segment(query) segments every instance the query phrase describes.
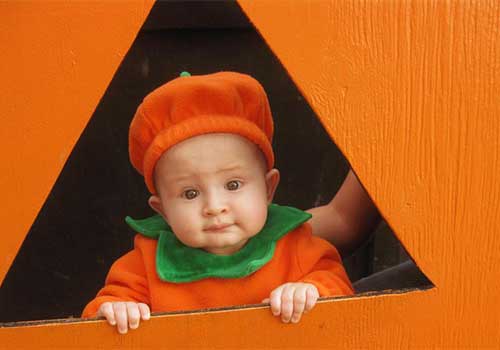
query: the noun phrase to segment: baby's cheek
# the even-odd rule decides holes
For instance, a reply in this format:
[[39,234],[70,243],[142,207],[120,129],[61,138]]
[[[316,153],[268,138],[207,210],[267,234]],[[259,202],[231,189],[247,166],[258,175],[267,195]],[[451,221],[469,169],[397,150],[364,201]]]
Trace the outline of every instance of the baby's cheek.
[[250,200],[245,201],[240,210],[240,217],[245,219],[241,220],[244,225],[246,229],[249,233],[256,234],[261,230],[264,225],[267,218],[267,213],[268,209],[267,202],[261,200],[257,198],[253,198]]
[[174,233],[179,240],[183,243],[189,246],[196,246],[197,240],[197,233],[200,229],[199,220],[192,215],[187,214],[184,210],[184,212],[173,212],[170,217],[172,218],[169,223]]

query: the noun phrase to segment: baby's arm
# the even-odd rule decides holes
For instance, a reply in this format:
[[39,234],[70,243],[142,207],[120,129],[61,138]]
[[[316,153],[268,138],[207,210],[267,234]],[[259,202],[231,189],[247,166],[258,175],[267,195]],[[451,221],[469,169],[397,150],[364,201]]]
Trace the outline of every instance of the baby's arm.
[[149,299],[149,290],[141,252],[136,248],[116,261],[111,268],[106,279],[105,285],[98,293],[95,299],[90,302],[85,308],[81,317],[97,317],[101,316],[105,317],[110,325],[117,326],[118,331],[123,334],[127,332],[128,328],[133,329],[137,328],[141,319],[146,320],[150,318]]

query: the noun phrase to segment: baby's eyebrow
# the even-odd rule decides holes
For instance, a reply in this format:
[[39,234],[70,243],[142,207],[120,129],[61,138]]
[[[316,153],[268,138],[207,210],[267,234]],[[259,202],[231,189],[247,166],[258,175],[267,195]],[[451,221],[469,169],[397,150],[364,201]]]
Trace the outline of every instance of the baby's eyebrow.
[[240,170],[244,168],[239,164],[232,164],[218,170],[216,173],[220,173],[229,172],[237,170]]
[[[179,182],[192,180],[195,176],[192,174],[187,174],[179,173],[181,174],[177,174],[166,176],[165,180],[170,183],[175,182],[175,183]],[[244,167],[239,164],[229,164],[229,165],[217,170],[215,173],[218,174],[224,173],[231,172],[244,169]]]
[[192,175],[186,174],[180,174],[178,175],[172,175],[171,177],[169,176],[166,180],[169,182],[178,182],[188,180],[192,178]]

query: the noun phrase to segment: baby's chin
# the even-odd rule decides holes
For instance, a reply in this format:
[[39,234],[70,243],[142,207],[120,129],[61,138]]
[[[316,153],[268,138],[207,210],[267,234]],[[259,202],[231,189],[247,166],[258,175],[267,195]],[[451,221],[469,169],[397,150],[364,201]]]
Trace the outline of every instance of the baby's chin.
[[222,247],[213,247],[201,248],[205,251],[211,254],[225,256],[236,254],[237,252],[241,250],[242,246],[226,246]]
[[[192,248],[201,249],[214,254],[221,255],[230,255],[244,247],[248,240],[256,235],[261,231],[253,232],[256,230],[249,231],[245,231],[240,228],[232,228],[227,232],[193,232],[185,233],[178,238],[183,244]],[[180,239],[186,237],[190,239]],[[234,252],[232,253],[225,253],[227,252]]]
[[228,239],[221,239],[220,241],[212,242],[200,248],[210,253],[218,255],[231,255],[236,253],[244,247],[248,242],[249,238],[244,239],[237,239],[239,240],[233,239],[234,240]]

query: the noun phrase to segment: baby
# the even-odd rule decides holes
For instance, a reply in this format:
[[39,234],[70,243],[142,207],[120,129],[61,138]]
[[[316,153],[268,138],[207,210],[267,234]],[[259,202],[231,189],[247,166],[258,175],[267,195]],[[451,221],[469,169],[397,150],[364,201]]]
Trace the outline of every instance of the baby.
[[279,206],[271,203],[280,178],[279,171],[274,168],[274,156],[272,148],[273,122],[267,97],[261,85],[248,75],[230,72],[196,76],[182,76],[169,82],[150,93],[138,108],[130,127],[129,152],[132,164],[143,176],[151,195],[149,205],[158,215],[142,220],[125,219],[136,232],[134,249],[116,261],[110,269],[105,285],[83,311],[83,317],[103,316],[122,333],[138,327],[140,320],[148,320],[151,312],[189,310],[269,302],[272,313],[284,322],[298,322],[303,314],[313,308],[319,296],[347,295],[354,293],[336,249],[326,241],[311,235],[310,215],[295,208]]

